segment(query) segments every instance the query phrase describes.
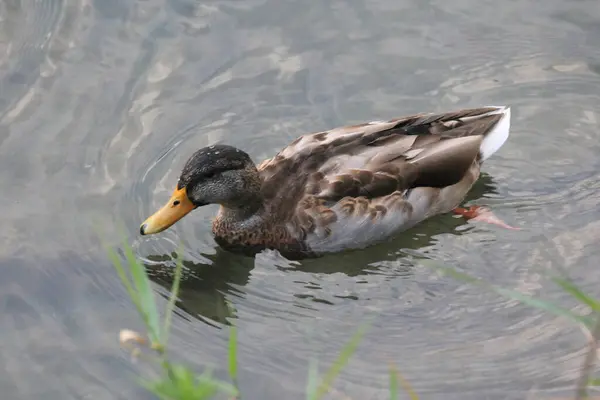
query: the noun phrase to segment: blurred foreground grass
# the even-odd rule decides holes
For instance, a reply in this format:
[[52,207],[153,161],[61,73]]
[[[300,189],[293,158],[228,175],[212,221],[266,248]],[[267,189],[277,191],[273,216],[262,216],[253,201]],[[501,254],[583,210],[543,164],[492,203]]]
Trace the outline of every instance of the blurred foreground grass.
[[[109,256],[120,278],[145,325],[146,335],[126,329],[120,332],[120,343],[136,357],[157,365],[161,372],[149,378],[141,378],[140,383],[159,398],[165,400],[198,400],[211,399],[218,395],[225,395],[231,399],[240,398],[241,394],[237,383],[238,373],[237,350],[237,329],[231,325],[228,350],[228,369],[230,382],[214,378],[209,368],[199,375],[184,365],[171,363],[168,356],[167,344],[172,314],[178,294],[182,268],[182,259],[178,257],[174,280],[162,321],[156,304],[152,287],[144,266],[137,259],[129,246],[124,244],[125,261],[121,259],[115,250],[109,248]],[[600,301],[585,293],[567,278],[554,278],[554,282],[580,302],[588,307],[590,311],[587,315],[578,314],[551,302],[539,299],[511,290],[496,286],[431,260],[421,260],[422,264],[461,281],[480,286],[484,289],[571,320],[579,325],[587,333],[589,348],[582,365],[580,378],[576,383],[576,400],[588,399],[588,387],[593,386],[600,386],[600,379],[591,377],[599,354],[598,347],[598,339],[600,335]],[[306,387],[306,400],[319,400],[332,390],[332,384],[354,352],[366,331],[368,325],[362,325],[343,348],[328,370],[319,377],[317,360],[313,360],[308,368],[308,377]],[[395,365],[389,364],[389,399],[394,400],[399,399],[399,386],[411,400],[419,398],[410,385],[401,375]]]
[[[237,384],[238,365],[237,358],[237,331],[235,326],[230,327],[228,351],[228,368],[230,383],[213,377],[209,369],[199,375],[186,366],[172,363],[168,358],[167,343],[172,314],[178,294],[182,270],[182,261],[179,256],[176,264],[174,281],[161,325],[159,312],[156,304],[152,287],[144,266],[137,260],[131,248],[126,243],[124,247],[125,257],[124,263],[115,250],[109,249],[109,256],[120,278],[145,325],[146,335],[125,329],[120,332],[120,344],[130,351],[133,356],[158,365],[162,372],[150,378],[142,378],[141,384],[160,399],[167,400],[201,400],[210,399],[219,394],[224,394],[233,399],[239,398],[241,394]],[[320,378],[316,359],[309,365],[306,393],[307,400],[320,400],[331,390],[332,384],[354,352],[367,329],[367,325],[362,325],[342,349],[339,355],[328,370]],[[398,386],[403,387],[409,394],[411,399],[419,399],[394,366],[390,365],[390,400],[398,399]]]

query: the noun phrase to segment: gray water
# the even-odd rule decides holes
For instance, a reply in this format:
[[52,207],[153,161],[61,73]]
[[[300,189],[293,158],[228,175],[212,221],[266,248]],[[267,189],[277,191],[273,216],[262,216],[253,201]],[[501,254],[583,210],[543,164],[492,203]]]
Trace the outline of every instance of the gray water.
[[[587,290],[599,295],[600,169],[598,124],[600,113],[600,6],[593,0],[502,1],[443,0],[295,0],[194,1],[185,0],[1,0],[0,7],[0,202],[3,211],[0,233],[0,343],[2,399],[149,399],[132,379],[140,370],[117,345],[120,328],[141,329],[140,321],[108,259],[98,235],[115,248],[123,237],[147,263],[158,291],[164,295],[171,281],[173,251],[183,241],[187,270],[171,343],[173,355],[200,370],[208,364],[225,371],[229,322],[238,325],[242,385],[246,399],[302,399],[309,359],[318,354],[322,370],[338,353],[343,344],[367,317],[373,325],[336,385],[335,399],[386,399],[388,361],[393,360],[423,399],[523,399],[534,393],[547,397],[566,393],[578,373],[586,337],[570,322],[438,274],[418,262],[423,258],[437,259],[490,282],[574,307],[574,302],[549,281],[549,274],[566,272]],[[199,147],[220,141],[245,149],[258,163],[301,134],[362,121],[491,104],[512,106],[512,134],[505,146],[486,163],[483,175],[468,197],[471,203],[490,206],[496,215],[520,231],[446,215],[434,218],[387,243],[364,250],[292,264],[271,251],[253,259],[220,251],[209,233],[214,206],[199,209],[164,234],[142,239],[137,234],[139,223],[168,198],[185,159]]]

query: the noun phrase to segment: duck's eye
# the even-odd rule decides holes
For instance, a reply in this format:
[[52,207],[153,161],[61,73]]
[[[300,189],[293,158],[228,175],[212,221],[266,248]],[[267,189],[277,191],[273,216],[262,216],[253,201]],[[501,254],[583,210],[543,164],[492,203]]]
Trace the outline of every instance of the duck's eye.
[[204,177],[208,179],[214,177],[216,174],[216,172],[213,171],[205,173]]
[[176,200],[173,202],[173,206],[178,206],[180,204],[180,200]]

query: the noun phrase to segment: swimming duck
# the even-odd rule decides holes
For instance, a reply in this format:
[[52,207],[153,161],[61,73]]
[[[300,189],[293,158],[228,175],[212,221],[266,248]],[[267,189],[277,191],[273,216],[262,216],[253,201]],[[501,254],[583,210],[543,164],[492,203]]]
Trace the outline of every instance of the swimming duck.
[[309,257],[351,249],[363,248],[389,238],[432,216],[449,212],[458,206],[479,176],[482,163],[498,150],[508,138],[510,126],[510,107],[482,107],[442,113],[424,113],[383,121],[374,121],[301,136],[273,157],[256,165],[247,153],[234,147],[222,144],[205,147],[195,152],[185,163],[173,193],[167,203],[141,224],[140,231],[142,235],[154,234],[165,230],[196,208],[219,203],[220,207],[211,227],[216,243],[228,250],[254,254],[264,249],[274,249],[289,257]]

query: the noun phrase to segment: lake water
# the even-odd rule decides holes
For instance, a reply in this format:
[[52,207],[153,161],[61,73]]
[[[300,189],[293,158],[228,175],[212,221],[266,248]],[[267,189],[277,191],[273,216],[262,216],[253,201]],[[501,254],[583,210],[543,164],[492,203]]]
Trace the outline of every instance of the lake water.
[[[141,329],[140,322],[98,238],[117,248],[126,239],[147,262],[158,291],[171,284],[172,252],[183,242],[188,266],[171,342],[172,354],[200,370],[211,363],[225,370],[229,322],[238,325],[242,388],[246,399],[302,399],[310,357],[318,355],[323,370],[366,317],[373,325],[336,384],[333,399],[386,399],[388,362],[392,360],[424,399],[523,399],[532,394],[547,398],[564,393],[578,374],[586,338],[572,323],[440,275],[419,263],[420,258],[439,260],[487,281],[574,307],[575,303],[548,280],[549,274],[565,271],[591,293],[599,293],[600,187],[600,7],[592,0],[545,0],[543,6],[533,1],[443,0],[243,0],[3,0],[0,4],[0,194],[2,225],[0,232],[0,344],[3,369],[0,386],[6,399],[149,399],[132,379],[139,370],[116,343],[120,328]],[[209,232],[215,206],[201,208],[162,235],[139,238],[139,223],[168,198],[184,162],[196,148],[221,141],[245,149],[257,162],[271,156],[297,136],[350,123],[491,104],[512,106],[512,134],[506,145],[485,164],[484,175],[469,195],[470,202],[490,206],[498,217],[522,230],[516,231],[448,215],[436,217],[387,243],[364,250],[294,263],[268,252],[254,259],[225,253],[216,246]]]

